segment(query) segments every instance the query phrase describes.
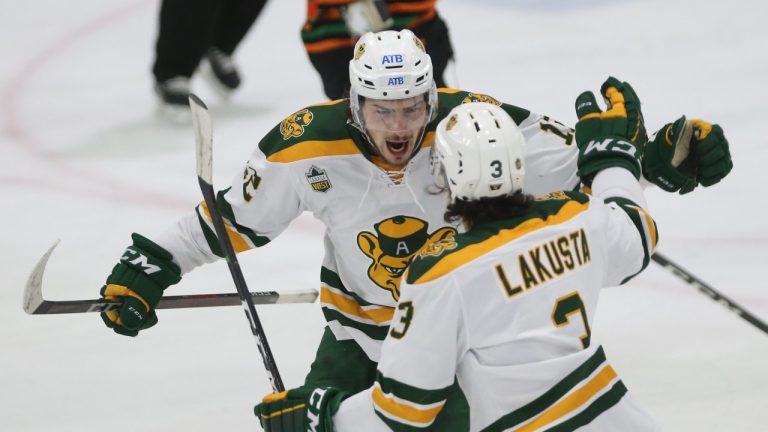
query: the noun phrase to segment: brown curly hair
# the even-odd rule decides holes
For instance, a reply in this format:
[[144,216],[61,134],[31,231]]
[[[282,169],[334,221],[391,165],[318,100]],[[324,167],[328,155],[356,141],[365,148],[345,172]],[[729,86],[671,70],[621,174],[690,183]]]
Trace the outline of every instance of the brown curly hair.
[[452,223],[462,221],[468,231],[480,223],[515,217],[520,216],[525,214],[534,201],[534,196],[518,191],[513,194],[490,198],[482,198],[470,201],[458,199],[448,205],[444,218],[446,222]]

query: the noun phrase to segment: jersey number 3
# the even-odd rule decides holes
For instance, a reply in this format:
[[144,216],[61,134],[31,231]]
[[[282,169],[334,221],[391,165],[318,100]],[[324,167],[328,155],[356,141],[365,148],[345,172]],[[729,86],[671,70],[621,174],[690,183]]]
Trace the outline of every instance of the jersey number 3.
[[591,330],[588,322],[586,310],[583,302],[578,292],[573,292],[556,300],[554,308],[552,312],[552,319],[556,327],[562,327],[571,324],[571,316],[579,312],[581,316],[585,330],[585,333],[580,338],[583,348],[588,348],[590,344]]

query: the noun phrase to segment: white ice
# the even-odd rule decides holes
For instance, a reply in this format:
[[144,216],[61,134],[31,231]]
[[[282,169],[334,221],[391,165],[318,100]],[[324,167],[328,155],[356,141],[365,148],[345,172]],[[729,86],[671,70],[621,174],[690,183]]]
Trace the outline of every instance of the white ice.
[[[240,431],[259,430],[251,408],[270,388],[248,324],[240,307],[162,311],[159,325],[134,339],[117,336],[103,326],[97,314],[26,316],[21,307],[23,286],[37,259],[57,237],[63,239],[46,272],[44,295],[57,300],[94,298],[134,230],[151,236],[194,207],[200,197],[196,181],[191,128],[170,126],[156,118],[150,71],[159,5],[158,0],[52,0],[18,1],[0,1],[0,213],[3,219],[0,234],[0,431]],[[768,322],[768,281],[763,271],[768,261],[768,222],[762,189],[768,184],[768,144],[765,133],[768,114],[768,3],[760,0],[614,0],[442,0],[438,7],[450,26],[456,52],[458,85],[574,124],[573,98],[585,89],[596,91],[609,74],[631,82],[641,97],[649,130],[685,114],[722,124],[730,141],[736,169],[721,184],[683,196],[649,190],[648,198],[661,231],[660,251]],[[630,390],[667,431],[765,431],[768,427],[768,336],[668,272],[654,265],[630,284],[604,292],[593,331]],[[272,0],[236,54],[246,85],[228,103],[215,98],[203,81],[194,81],[195,89],[212,106],[215,134],[215,185],[226,187],[263,134],[285,116],[325,97],[298,38],[306,4],[300,0]],[[240,257],[252,290],[285,290],[318,287],[322,228],[311,216],[302,216],[278,240]],[[318,304],[259,307],[259,313],[287,387],[299,385],[311,362],[324,323]],[[226,265],[219,263],[192,272],[169,293],[234,292]]]

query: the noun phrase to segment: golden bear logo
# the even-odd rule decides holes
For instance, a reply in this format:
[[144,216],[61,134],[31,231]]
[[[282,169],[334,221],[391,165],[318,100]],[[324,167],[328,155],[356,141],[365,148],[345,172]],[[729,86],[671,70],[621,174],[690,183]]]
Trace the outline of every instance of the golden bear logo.
[[380,287],[390,291],[395,300],[399,300],[399,290],[402,276],[414,255],[418,252],[427,244],[453,238],[457,232],[453,227],[443,227],[428,235],[428,223],[417,218],[401,215],[384,220],[374,225],[375,233],[365,231],[358,234],[357,239],[358,245],[362,252],[373,261],[368,269],[368,277]]
[[494,104],[501,107],[501,102],[490,96],[482,94],[476,93],[470,93],[462,100],[462,104],[474,102],[484,102]]
[[557,191],[535,197],[536,202],[537,201],[556,200],[563,200],[570,199],[564,192],[560,191]]
[[426,50],[422,42],[418,37],[413,37],[415,45],[421,50],[421,51],[426,52]]
[[448,120],[446,124],[446,130],[449,131],[453,129],[457,123],[457,115],[453,114]]
[[303,109],[289,116],[282,121],[280,125],[280,131],[284,140],[303,135],[305,127],[311,123],[313,119],[313,113],[307,109]]
[[458,245],[452,236],[431,243],[427,243],[421,250],[419,253],[419,256],[438,256],[447,250],[451,250],[455,249]]
[[365,44],[363,43],[361,43],[356,51],[354,55],[354,59],[357,60],[358,60],[364,55],[365,51]]

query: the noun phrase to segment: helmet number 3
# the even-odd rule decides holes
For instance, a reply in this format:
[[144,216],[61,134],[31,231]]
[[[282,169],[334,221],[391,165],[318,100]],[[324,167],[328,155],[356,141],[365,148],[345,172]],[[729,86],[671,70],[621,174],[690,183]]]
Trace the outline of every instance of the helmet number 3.
[[500,178],[502,175],[502,163],[498,160],[494,160],[490,163],[491,169],[492,167],[491,176],[494,178]]

